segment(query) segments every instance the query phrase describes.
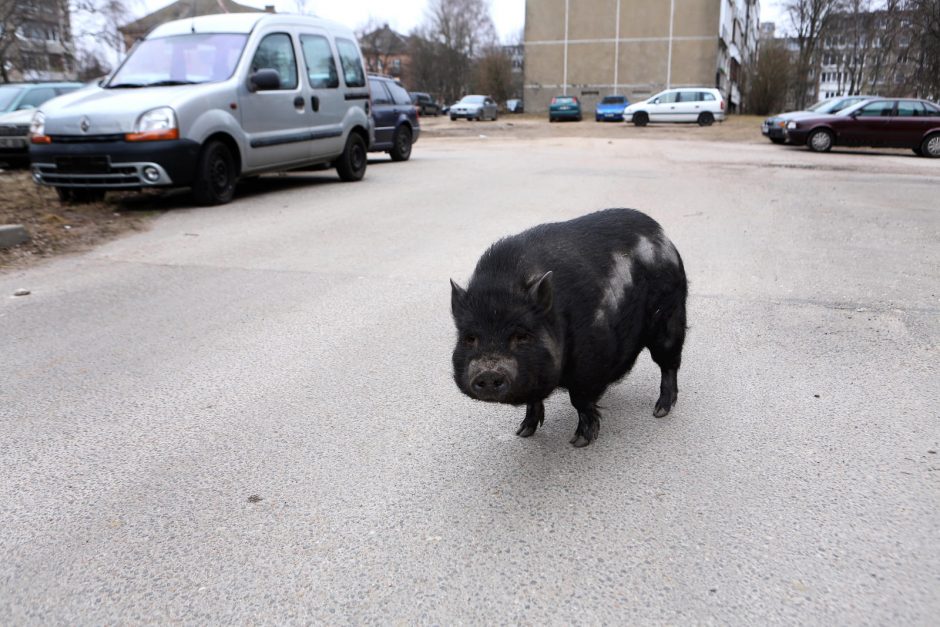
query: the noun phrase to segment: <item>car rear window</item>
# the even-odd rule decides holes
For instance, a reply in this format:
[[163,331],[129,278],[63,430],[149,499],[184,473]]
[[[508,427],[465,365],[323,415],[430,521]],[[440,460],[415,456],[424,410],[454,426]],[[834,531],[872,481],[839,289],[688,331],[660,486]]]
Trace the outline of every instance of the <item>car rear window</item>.
[[373,104],[377,105],[392,104],[392,98],[385,86],[383,81],[376,79],[369,79],[370,90]]
[[712,93],[708,92],[700,92],[700,97],[702,101],[712,101],[716,100],[715,96]]
[[404,105],[411,104],[411,99],[407,91],[400,86],[392,82],[388,82],[387,86],[395,103]]
[[898,101],[896,115],[900,117],[923,117],[927,116],[924,106],[918,101]]
[[602,104],[623,104],[625,101],[625,97],[621,96],[608,96],[603,98]]

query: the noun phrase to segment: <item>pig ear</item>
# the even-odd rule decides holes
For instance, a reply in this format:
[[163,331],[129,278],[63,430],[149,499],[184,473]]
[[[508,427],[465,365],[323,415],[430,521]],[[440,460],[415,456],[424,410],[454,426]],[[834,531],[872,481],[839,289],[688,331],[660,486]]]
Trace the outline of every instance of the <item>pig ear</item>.
[[537,306],[540,311],[544,313],[551,310],[553,303],[553,292],[552,271],[548,271],[538,279],[531,283],[528,291],[529,297]]
[[465,309],[465,305],[467,292],[451,279],[450,282],[452,289],[452,296],[451,300],[452,310],[452,314],[456,316],[459,311]]

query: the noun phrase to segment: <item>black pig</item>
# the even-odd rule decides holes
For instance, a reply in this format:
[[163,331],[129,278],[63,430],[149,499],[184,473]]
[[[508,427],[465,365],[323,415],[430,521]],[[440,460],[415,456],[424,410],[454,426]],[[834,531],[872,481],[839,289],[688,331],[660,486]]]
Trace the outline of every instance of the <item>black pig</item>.
[[558,387],[568,390],[570,401],[578,412],[579,421],[571,443],[578,447],[589,445],[597,436],[601,418],[596,404],[609,386],[626,375],[645,346],[661,369],[661,393],[653,412],[658,418],[667,415],[678,398],[677,377],[686,328],[687,280],[679,253],[657,222],[643,213],[629,209],[608,209],[565,222],[544,224],[496,242],[480,258],[466,291],[452,281],[452,310],[459,337],[453,355],[454,377],[461,392],[477,400],[528,406],[516,435],[529,438],[544,421],[544,400]]

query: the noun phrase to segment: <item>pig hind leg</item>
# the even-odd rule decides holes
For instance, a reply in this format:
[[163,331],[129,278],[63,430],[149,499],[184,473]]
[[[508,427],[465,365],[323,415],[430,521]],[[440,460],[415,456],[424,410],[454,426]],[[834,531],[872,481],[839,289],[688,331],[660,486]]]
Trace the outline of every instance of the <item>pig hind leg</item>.
[[677,373],[681,363],[681,354],[685,337],[686,323],[685,302],[678,305],[667,318],[657,325],[648,344],[652,359],[661,367],[661,377],[660,396],[655,405],[654,412],[654,417],[663,417],[667,415],[677,400],[678,394]]
[[542,400],[528,403],[525,417],[517,430],[516,435],[523,437],[529,437],[535,433],[538,427],[542,425],[544,420],[544,406]]

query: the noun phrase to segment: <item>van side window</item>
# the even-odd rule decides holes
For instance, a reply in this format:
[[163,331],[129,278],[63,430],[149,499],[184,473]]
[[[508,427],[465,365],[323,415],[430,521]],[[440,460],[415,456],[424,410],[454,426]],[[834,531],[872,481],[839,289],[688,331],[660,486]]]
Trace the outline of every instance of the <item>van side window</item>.
[[253,73],[261,69],[273,69],[277,71],[280,77],[280,90],[292,90],[298,87],[296,59],[290,36],[284,33],[274,33],[266,36],[260,43],[251,63],[251,72]]
[[300,35],[300,40],[310,87],[315,89],[336,88],[340,85],[334,58],[328,41],[325,37],[316,35]]
[[374,105],[385,104],[391,104],[392,100],[382,81],[371,79],[369,81],[372,101]]
[[658,97],[660,103],[675,103],[677,100],[678,92],[670,92],[662,94]]
[[694,91],[683,91],[679,93],[679,102],[695,102],[700,101],[700,92]]
[[366,83],[362,62],[356,45],[352,41],[345,39],[337,38],[336,43],[344,75],[344,79],[347,87],[364,87]]

